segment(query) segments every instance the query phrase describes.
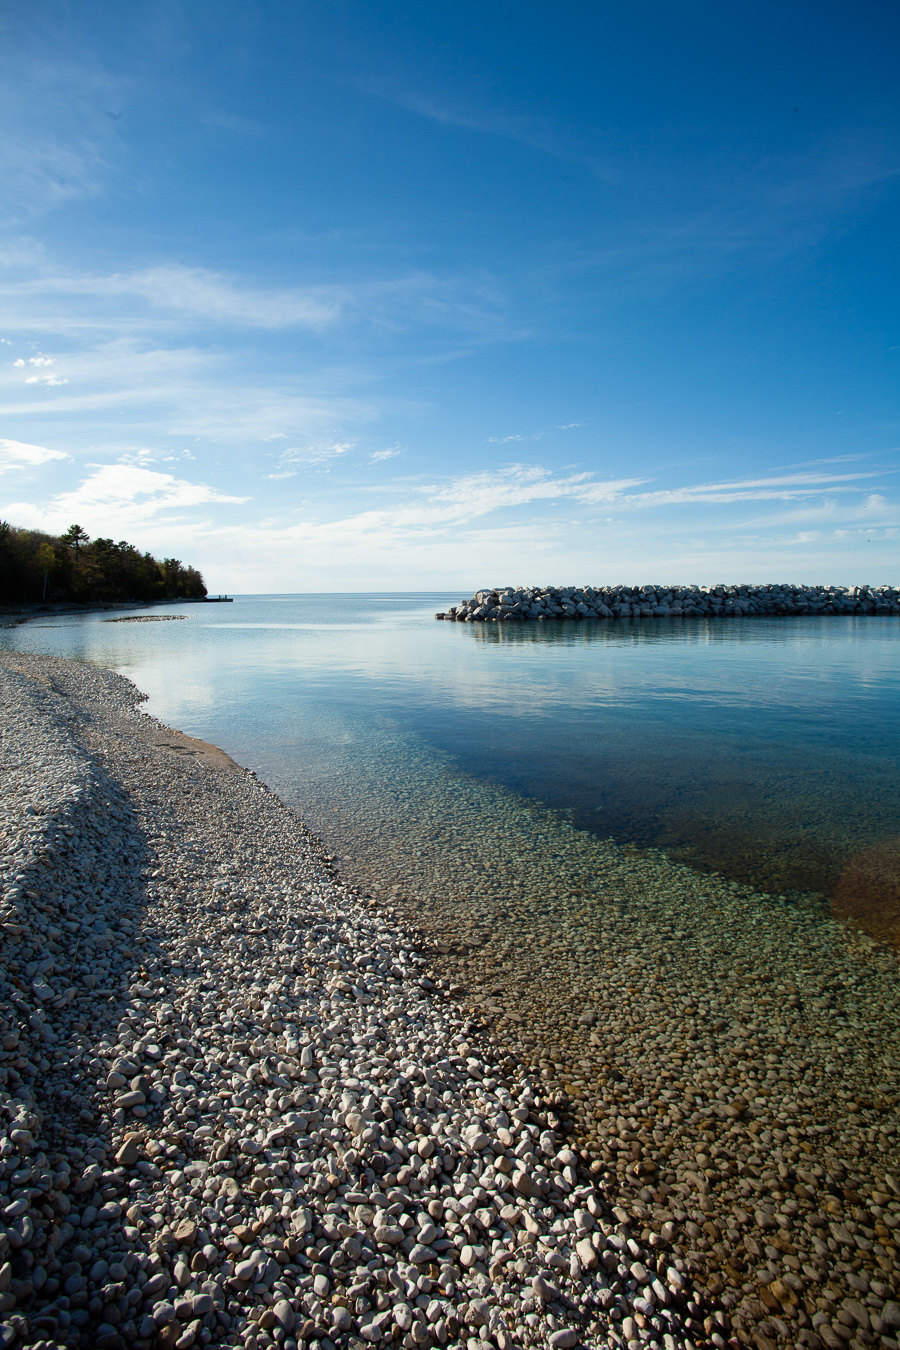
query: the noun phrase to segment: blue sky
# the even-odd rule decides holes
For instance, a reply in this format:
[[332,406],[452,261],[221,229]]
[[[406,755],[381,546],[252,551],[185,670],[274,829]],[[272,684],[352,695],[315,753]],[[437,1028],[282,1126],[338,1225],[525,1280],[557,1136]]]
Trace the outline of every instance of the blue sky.
[[895,582],[900,548],[897,211],[900,187],[896,12],[881,4],[543,3],[191,2],[121,4],[9,0],[0,15],[2,298],[0,313],[0,514],[14,523],[57,531],[73,523],[199,565],[213,590],[470,589],[484,584],[752,580]]

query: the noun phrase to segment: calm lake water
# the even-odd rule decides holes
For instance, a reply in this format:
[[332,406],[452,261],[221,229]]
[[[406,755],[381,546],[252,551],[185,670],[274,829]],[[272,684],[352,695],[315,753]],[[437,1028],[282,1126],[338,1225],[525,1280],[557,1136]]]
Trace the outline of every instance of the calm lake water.
[[[372,849],[372,823],[390,819],[392,799],[407,831],[416,830],[416,783],[439,771],[450,805],[474,782],[496,784],[526,802],[540,802],[594,835],[665,849],[672,856],[776,892],[813,891],[832,898],[850,861],[863,853],[891,858],[900,830],[900,624],[894,618],[789,618],[512,625],[435,623],[433,614],[458,596],[377,594],[238,597],[229,605],[186,605],[134,613],[185,616],[180,621],[121,623],[99,614],[41,619],[0,634],[2,645],[81,658],[122,671],[149,695],[148,710],[167,723],[221,746],[289,799],[346,860],[362,865]],[[388,857],[374,869],[387,879]]]
[[111,622],[98,615],[34,622],[0,633],[3,646],[82,658],[121,670],[149,695],[148,710],[167,723],[222,747],[276,790],[329,845],[344,873],[412,934],[435,974],[513,1064],[524,1064],[568,1114],[573,1140],[635,1221],[670,1225],[674,1250],[711,1299],[726,1299],[743,1344],[799,1345],[795,1303],[767,1321],[757,1290],[799,1290],[805,1317],[862,1296],[873,1315],[898,1287],[900,1112],[900,987],[896,953],[859,930],[896,942],[900,934],[900,622],[895,618],[804,618],[505,625],[435,623],[433,614],[459,598],[445,595],[245,596],[228,605],[191,605],[140,612],[154,622]]

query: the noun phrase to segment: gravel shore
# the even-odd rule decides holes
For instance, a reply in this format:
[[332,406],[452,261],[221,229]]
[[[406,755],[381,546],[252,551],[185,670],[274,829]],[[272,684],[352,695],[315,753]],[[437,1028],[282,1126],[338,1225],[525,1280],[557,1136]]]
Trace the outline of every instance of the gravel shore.
[[683,1263],[663,1235],[642,1228],[639,1242],[615,1193],[599,1190],[564,1137],[547,1091],[482,1041],[389,915],[341,882],[321,845],[267,788],[221,753],[141,715],[135,686],[108,671],[57,659],[1,653],[0,658],[0,757],[5,785],[0,812],[0,1347],[284,1346],[465,1346],[467,1350],[587,1346],[727,1346],[724,1316],[695,1302]]

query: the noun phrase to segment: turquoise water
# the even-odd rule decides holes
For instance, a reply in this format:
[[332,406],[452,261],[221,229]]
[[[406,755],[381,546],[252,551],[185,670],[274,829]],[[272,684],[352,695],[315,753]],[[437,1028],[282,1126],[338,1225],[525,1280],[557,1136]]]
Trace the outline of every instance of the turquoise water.
[[[184,605],[135,613],[185,616],[170,622],[112,623],[99,614],[40,619],[0,633],[2,646],[79,657],[120,670],[149,695],[148,710],[164,721],[221,746],[287,797],[348,861],[364,869],[372,860],[372,825],[390,821],[392,796],[406,833],[416,831],[415,784],[438,772],[449,806],[472,784],[492,784],[526,803],[541,803],[591,833],[640,846],[655,846],[696,865],[775,891],[813,891],[831,896],[852,857],[895,840],[900,832],[900,625],[895,618],[782,618],[522,625],[437,624],[432,616],[458,595],[240,596],[230,605]],[[382,857],[375,870],[386,881],[390,859]]]

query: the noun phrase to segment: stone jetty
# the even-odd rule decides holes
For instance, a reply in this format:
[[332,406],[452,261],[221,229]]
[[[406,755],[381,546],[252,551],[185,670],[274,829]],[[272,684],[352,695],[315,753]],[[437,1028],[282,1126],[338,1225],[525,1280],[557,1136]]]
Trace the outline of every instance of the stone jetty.
[[434,615],[438,620],[503,622],[555,620],[724,617],[803,615],[900,615],[900,589],[891,586],[723,585],[708,586],[662,586],[506,587],[479,590],[469,599]]
[[141,715],[135,686],[110,672],[58,659],[2,653],[0,662],[0,1164],[0,1350],[72,1347],[188,1350],[193,1346],[338,1350],[380,1346],[477,1350],[728,1346],[724,1317],[696,1300],[686,1266],[663,1233],[631,1228],[614,1190],[598,1183],[565,1136],[553,1096],[512,1062],[500,1060],[391,916],[341,881],[323,847],[267,788],[221,753]]

